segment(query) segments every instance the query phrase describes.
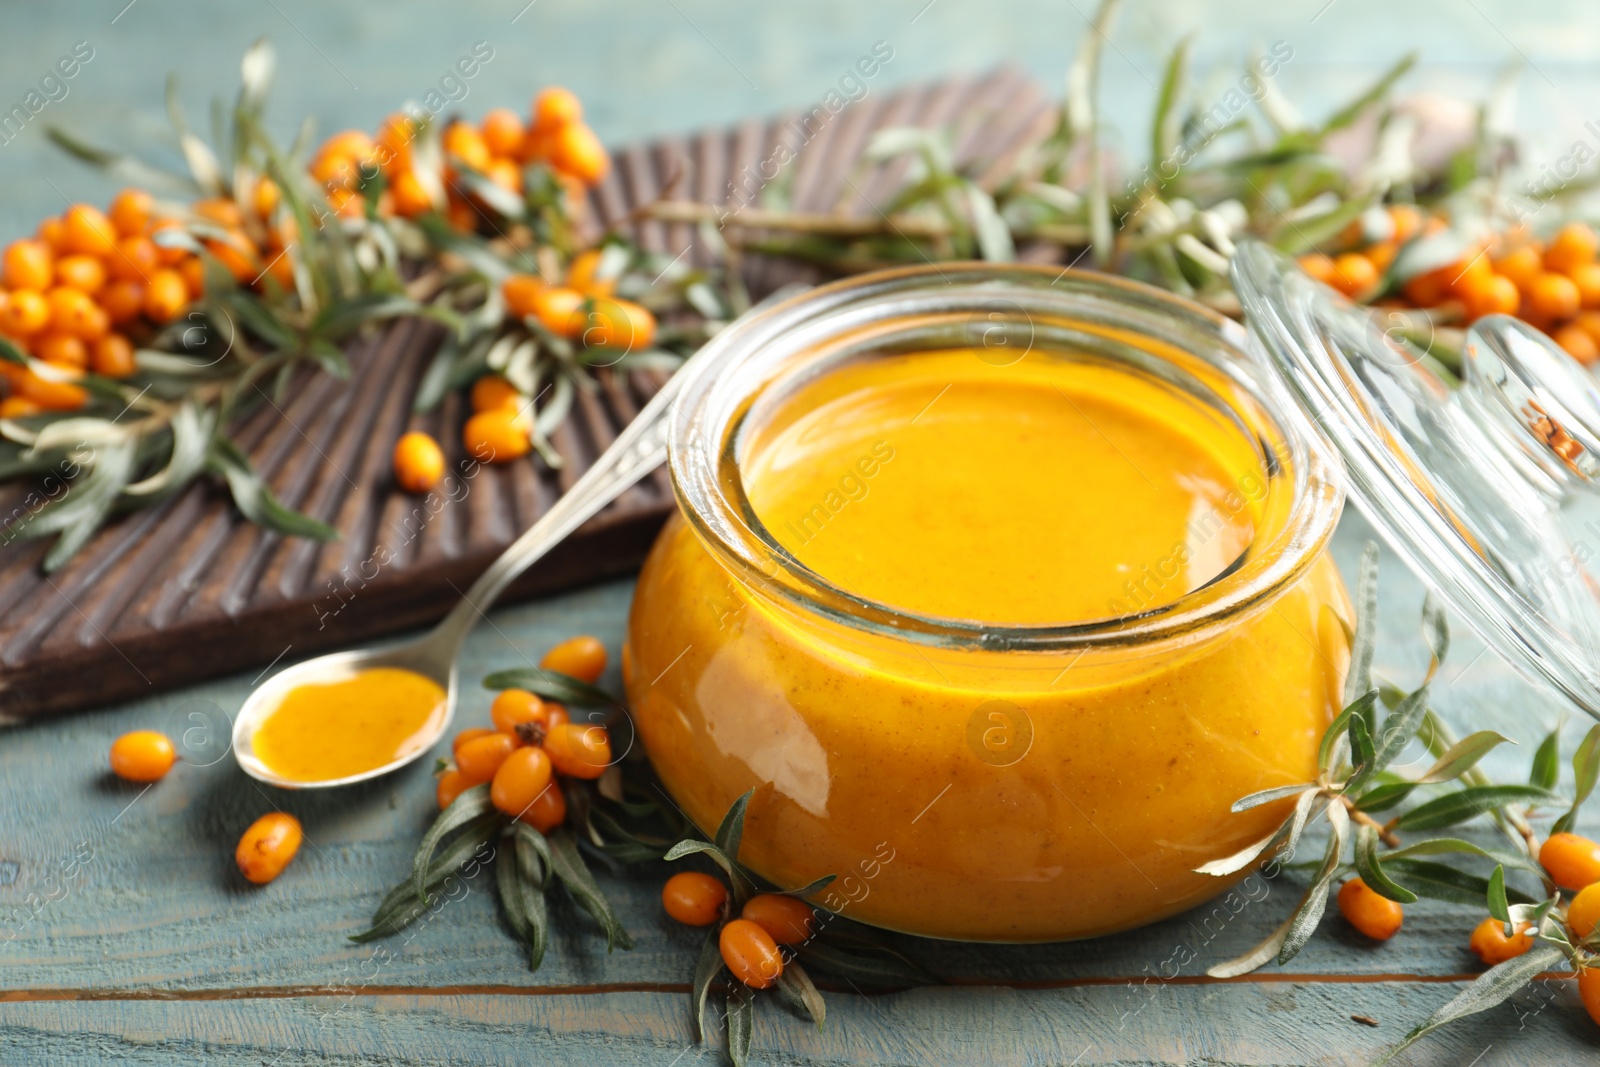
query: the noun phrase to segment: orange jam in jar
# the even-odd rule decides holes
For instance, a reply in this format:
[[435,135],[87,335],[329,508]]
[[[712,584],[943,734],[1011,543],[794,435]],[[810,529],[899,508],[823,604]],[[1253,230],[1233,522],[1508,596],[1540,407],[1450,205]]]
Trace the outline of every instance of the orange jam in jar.
[[1231,813],[1239,796],[1315,777],[1317,744],[1340,699],[1350,606],[1325,546],[1341,505],[1323,461],[1281,416],[1229,321],[1126,280],[1021,267],[980,266],[892,272],[818,289],[727,331],[688,383],[671,432],[671,465],[682,514],[670,521],[639,576],[623,670],[641,741],[672,797],[703,830],[712,830],[735,798],[754,788],[740,859],[784,889],[838,874],[819,902],[858,920],[927,936],[1032,942],[1102,934],[1184,911],[1229,885],[1193,870],[1270,834],[1286,812],[1282,803]]

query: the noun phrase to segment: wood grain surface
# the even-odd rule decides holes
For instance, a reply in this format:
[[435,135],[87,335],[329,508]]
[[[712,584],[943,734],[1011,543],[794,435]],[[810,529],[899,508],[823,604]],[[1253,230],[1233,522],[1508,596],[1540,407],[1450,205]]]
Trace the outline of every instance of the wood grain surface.
[[[254,683],[255,671],[127,706],[33,723],[0,736],[0,1063],[407,1064],[516,1063],[660,1065],[719,1062],[720,1054],[691,1043],[687,991],[699,937],[664,917],[658,896],[665,865],[599,874],[638,946],[608,955],[589,920],[553,893],[556,933],[543,967],[535,974],[503,926],[488,873],[470,881],[430,919],[395,937],[363,946],[344,939],[364,924],[385,889],[408,872],[410,851],[435,811],[425,760],[388,778],[333,795],[272,790],[243,777],[221,746],[228,716]],[[1479,916],[1467,907],[1409,906],[1400,936],[1373,946],[1332,915],[1298,959],[1228,983],[1205,979],[1204,968],[1251,946],[1288,912],[1304,884],[1287,874],[1188,914],[1113,938],[1040,946],[991,946],[904,939],[904,947],[950,982],[944,987],[868,997],[826,982],[830,1019],[822,1031],[766,1003],[756,1026],[756,1064],[1362,1064],[1460,989],[1480,970],[1465,943]],[[1400,1062],[1417,1066],[1576,1063],[1600,1058],[1600,1034],[1582,1013],[1571,980],[1554,979],[1423,1044]],[[524,664],[570,632],[595,632],[614,652],[622,638],[631,583],[619,581],[493,612],[466,643],[462,726],[486,720],[489,695],[470,684],[488,671]],[[1518,781],[1536,742],[1559,715],[1557,703],[1517,679],[1469,634],[1458,632],[1436,706],[1457,727],[1494,728],[1522,744],[1491,756],[1490,774]],[[1423,590],[1391,555],[1385,554],[1377,670],[1410,683],[1427,657],[1416,625]],[[246,824],[275,807],[302,818],[308,841],[288,873],[267,887],[248,887],[232,869],[231,849]],[[184,764],[147,792],[104,774],[105,748],[123,730],[158,727],[179,741]],[[1370,530],[1353,513],[1342,522],[1333,550],[1349,573]],[[1586,724],[1569,721],[1567,751]]]
[[[63,571],[48,577],[37,568],[49,542],[23,542],[4,536],[32,486],[0,486],[0,721],[103,704],[298,655],[418,626],[441,617],[477,575],[590,465],[662,382],[656,373],[617,379],[602,370],[599,390],[579,393],[571,418],[551,439],[567,464],[555,472],[536,459],[488,468],[471,462],[459,441],[467,405],[454,395],[435,413],[416,417],[408,410],[417,382],[442,335],[435,325],[404,320],[354,344],[350,382],[308,373],[281,409],[264,394],[237,436],[280,499],[339,528],[343,539],[331,544],[282,537],[246,523],[216,485],[200,484],[154,508],[109,524]],[[792,115],[618,150],[612,172],[591,194],[594,220],[606,227],[663,194],[722,204],[734,187],[751,196],[762,165],[781,143],[792,150],[793,205],[800,210],[871,214],[900,179],[901,166],[860,169],[857,160],[873,131],[895,125],[945,126],[960,121],[956,158],[970,162],[1006,158],[1042,132],[1049,104],[1037,87],[1016,71],[1006,71],[867,97],[820,124]],[[510,588],[511,601],[627,572],[636,567],[672,504],[665,471],[658,471],[593,519]],[[424,499],[400,492],[389,473],[393,443],[410,428],[431,432],[445,448],[450,474],[443,488]],[[650,222],[630,227],[644,248],[710,265],[712,245],[688,225]],[[746,283],[757,298],[787,282],[820,280],[816,272],[756,256],[745,264]]]

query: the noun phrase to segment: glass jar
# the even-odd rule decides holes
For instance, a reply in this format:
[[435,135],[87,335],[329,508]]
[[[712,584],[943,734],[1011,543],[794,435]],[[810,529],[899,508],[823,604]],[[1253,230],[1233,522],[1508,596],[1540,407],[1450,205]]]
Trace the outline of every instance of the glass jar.
[[[837,875],[818,903],[864,922],[926,936],[1020,942],[1093,936],[1158,920],[1222,892],[1231,882],[1194,871],[1261,839],[1284,819],[1287,801],[1233,813],[1231,803],[1250,792],[1315,778],[1317,742],[1341,701],[1351,609],[1326,547],[1343,502],[1329,460],[1285,414],[1238,324],[1195,304],[1124,278],[1015,265],[970,264],[895,270],[821,287],[739,322],[717,337],[690,369],[669,433],[669,463],[680,512],[665,527],[639,577],[622,662],[642,746],[675,803],[708,834],[739,795],[754,789],[739,859],[783,889]],[[1254,533],[1245,552],[1212,581],[1170,600],[1140,595],[1166,577],[1160,559],[1129,579],[1127,600],[1102,618],[1033,626],[925,616],[857,595],[802,565],[759,520],[742,477],[764,419],[792,392],[832,369],[866,360],[959,350],[997,369],[1029,360],[1091,361],[1155,384],[1200,411],[1254,459],[1224,505],[1249,510]]]

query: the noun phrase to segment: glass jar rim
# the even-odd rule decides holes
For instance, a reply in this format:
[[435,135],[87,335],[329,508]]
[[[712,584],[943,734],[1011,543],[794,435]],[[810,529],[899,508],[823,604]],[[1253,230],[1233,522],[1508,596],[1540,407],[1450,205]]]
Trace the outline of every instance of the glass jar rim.
[[[1013,264],[970,262],[922,265],[875,272],[819,286],[741,319],[715,336],[687,369],[668,424],[668,466],[680,511],[714,556],[744,584],[808,614],[821,615],[847,627],[931,646],[981,650],[1083,651],[1203,636],[1272,601],[1298,581],[1320,556],[1338,519],[1343,498],[1336,460],[1306,436],[1288,413],[1287,399],[1255,352],[1246,328],[1214,310],[1137,281],[1091,271]],[[772,382],[802,365],[819,342],[934,309],[966,318],[973,340],[981,345],[994,330],[1034,329],[1034,316],[1063,316],[1146,338],[1204,360],[1264,413],[1279,441],[1271,451],[1291,459],[1292,497],[1284,522],[1271,540],[1253,547],[1244,564],[1167,603],[1138,613],[1069,623],[997,624],[925,615],[857,595],[804,566],[775,540],[763,537],[749,504],[728,491],[724,466],[737,466],[735,434],[739,421]]]

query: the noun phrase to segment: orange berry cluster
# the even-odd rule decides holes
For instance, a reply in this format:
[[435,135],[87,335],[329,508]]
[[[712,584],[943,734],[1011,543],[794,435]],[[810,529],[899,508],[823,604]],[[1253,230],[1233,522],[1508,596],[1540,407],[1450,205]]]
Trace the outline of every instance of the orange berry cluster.
[[[265,884],[275,879],[294,858],[303,839],[303,830],[298,820],[284,812],[271,812],[257,819],[242,835],[235,852],[236,864],[245,878],[255,884]],[[126,781],[148,785],[161,779],[170,771],[176,760],[175,748],[170,739],[159,731],[139,730],[120,735],[110,747],[110,766],[113,773]]]
[[[1468,322],[1490,314],[1515,315],[1547,333],[1569,353],[1587,365],[1600,358],[1600,237],[1584,222],[1567,223],[1546,242],[1518,229],[1469,249],[1462,259],[1411,277],[1402,287],[1403,306],[1434,308],[1454,302]],[[1404,204],[1387,208],[1391,236],[1333,256],[1313,252],[1298,260],[1307,273],[1355,300],[1371,300],[1400,247],[1417,236],[1438,232],[1446,226],[1441,218],[1423,219],[1417,209]]]
[[[54,369],[48,376],[0,362],[9,395],[0,401],[0,417],[20,417],[46,410],[76,410],[87,401],[87,392],[73,381],[86,371],[119,379],[135,373],[135,340],[145,340],[160,327],[175,320],[204,290],[202,257],[188,250],[156,243],[158,232],[187,225],[177,217],[157,215],[150,194],[130,187],[117,195],[105,213],[89,204],[75,204],[62,216],[43,220],[35,236],[10,243],[0,259],[0,336]],[[277,187],[265,178],[256,184],[251,219],[230,199],[199,200],[189,209],[207,235],[201,243],[240,282],[258,283],[265,271],[286,286],[292,284],[287,257],[279,256],[265,269],[257,241],[246,233],[246,227],[258,233],[269,252],[283,248],[282,234],[267,223],[279,200]]]
[[[526,822],[543,834],[564,822],[568,805],[556,775],[581,779],[597,779],[613,761],[609,737],[604,727],[571,722],[566,708],[523,689],[506,689],[497,694],[490,711],[493,728],[470,728],[459,733],[453,741],[454,766],[439,775],[436,794],[440,809],[447,808],[464,790],[489,782],[491,801],[500,812]],[[595,637],[579,636],[553,647],[540,662],[540,667],[593,683],[604,671],[607,653]]]
[[[1540,848],[1538,858],[1550,880],[1558,888],[1575,894],[1565,909],[1565,922],[1574,945],[1591,936],[1600,922],[1600,843],[1571,832],[1553,833]],[[1393,937],[1403,924],[1403,906],[1378,894],[1357,877],[1345,883],[1338,893],[1338,906],[1345,919],[1361,933],[1379,942]],[[1487,966],[1494,966],[1526,953],[1534,943],[1529,924],[1522,924],[1508,937],[1503,922],[1492,917],[1484,919],[1473,931],[1468,942],[1469,949]],[[1583,967],[1578,976],[1581,999],[1592,1018],[1600,1023],[1600,967]]]
[[386,184],[375,206],[379,216],[412,218],[440,209],[458,230],[475,231],[486,216],[460,178],[463,167],[516,195],[523,192],[524,167],[538,162],[551,168],[576,203],[587,187],[600,181],[609,169],[609,157],[593,131],[583,122],[581,104],[571,91],[552,87],[536,96],[530,118],[526,123],[510,108],[491,109],[476,126],[458,119],[446,126],[440,138],[446,161],[442,176],[443,204],[418,170],[414,149],[420,126],[403,111],[389,116],[374,137],[356,129],[333,134],[321,147],[310,165],[310,176],[324,188],[330,205],[340,217],[359,217],[365,209],[359,186],[383,174]]
[[816,931],[815,909],[795,897],[779,894],[756,894],[745,903],[738,918],[727,918],[728,889],[717,877],[693,871],[675,873],[663,886],[662,901],[668,916],[689,926],[707,926],[724,921],[719,936],[719,948],[724,962],[734,977],[752,989],[767,989],[780,979],[786,961],[779,945],[792,948],[808,941]]

